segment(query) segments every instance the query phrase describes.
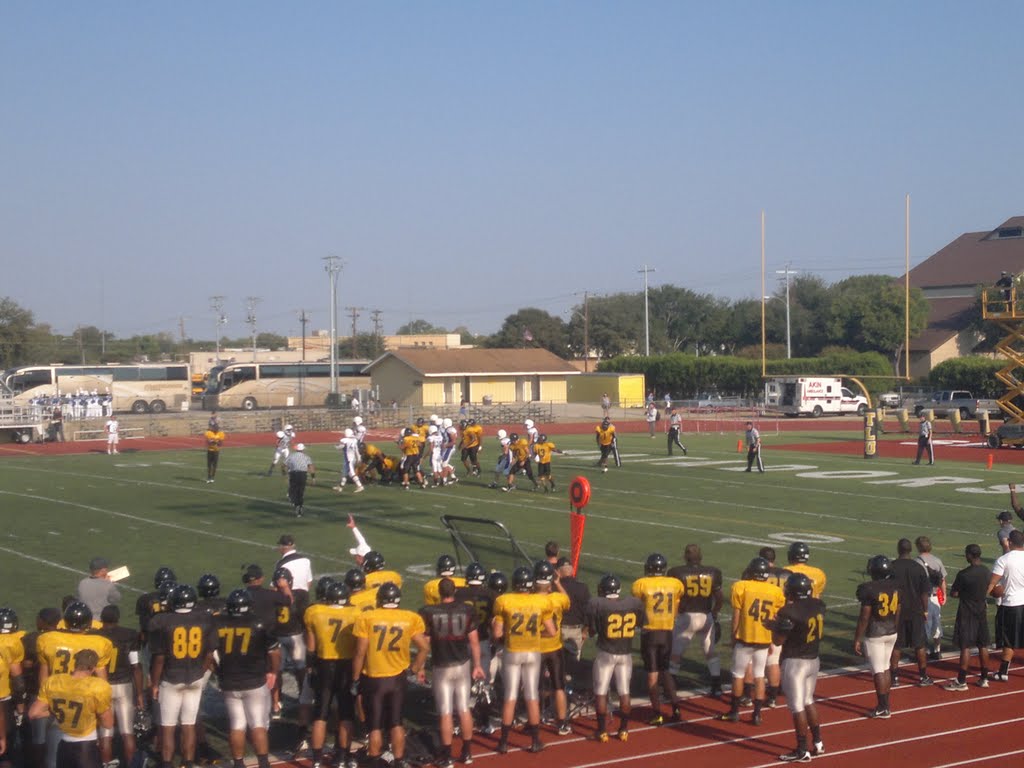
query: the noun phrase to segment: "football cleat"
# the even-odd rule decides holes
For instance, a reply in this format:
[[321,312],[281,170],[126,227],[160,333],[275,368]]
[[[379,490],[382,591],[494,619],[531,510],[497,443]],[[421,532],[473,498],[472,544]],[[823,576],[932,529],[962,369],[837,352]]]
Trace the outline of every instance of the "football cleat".
[[755,726],[760,726],[762,723],[762,716],[760,712],[755,712],[757,713],[752,714],[751,720],[751,724]]
[[812,758],[811,754],[806,750],[794,750],[792,752],[780,755],[778,759],[783,762],[810,762]]
[[977,686],[981,688],[988,688],[989,684],[988,679],[983,677],[977,681]]
[[929,687],[934,684],[934,680],[929,676],[925,675],[919,679],[916,683],[917,687]]
[[562,736],[566,736],[572,734],[572,730],[568,722],[566,721],[559,726],[558,731],[558,735]]
[[739,714],[736,712],[730,711],[725,713],[720,714],[715,717],[716,720],[728,722],[739,722]]
[[663,716],[660,713],[649,720],[648,725],[658,727],[663,725],[665,721]]
[[822,741],[817,741],[819,742],[814,742],[811,751],[812,756],[823,756],[825,753],[825,747]]
[[609,733],[601,731],[595,735],[595,740],[601,743],[609,743]]
[[1009,682],[1009,677],[1007,673],[1002,673],[998,672],[990,676],[990,679],[995,682]]
[[620,742],[624,742],[628,741],[629,735],[629,731],[624,729],[617,732],[617,738]]
[[961,682],[957,680],[951,680],[943,686],[944,690],[952,692],[961,692],[969,690],[966,682]]
[[866,716],[872,719],[889,719],[891,716],[890,710],[880,707],[876,707],[876,708],[868,712]]

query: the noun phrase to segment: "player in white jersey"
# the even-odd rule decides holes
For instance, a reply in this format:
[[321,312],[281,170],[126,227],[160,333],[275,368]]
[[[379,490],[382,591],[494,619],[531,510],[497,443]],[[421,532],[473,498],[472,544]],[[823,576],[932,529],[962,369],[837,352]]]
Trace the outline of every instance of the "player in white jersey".
[[525,419],[524,425],[529,446],[532,448],[533,445],[538,442],[539,431],[532,419]]
[[[290,436],[286,430],[280,430],[276,432],[277,442],[272,462],[267,472],[267,477],[273,473],[274,467],[288,458],[290,454],[290,446],[294,430]],[[283,462],[282,464],[282,474],[285,471]]]
[[105,423],[105,430],[107,438],[107,451],[108,455],[117,454],[118,450],[117,448],[119,441],[119,425],[117,417],[113,416]]
[[442,478],[444,484],[454,484],[458,481],[451,459],[459,443],[459,434],[457,429],[450,418],[445,418],[442,423],[442,431],[443,439],[441,452],[442,466]]
[[353,419],[353,426],[352,428],[355,436],[360,445],[364,444],[367,429],[363,422],[363,418],[357,415]]
[[431,424],[428,429],[427,444],[430,460],[431,473],[433,479],[433,483],[436,487],[441,484],[443,471],[441,454],[442,450],[443,436],[435,424]]
[[356,493],[363,491],[363,486],[357,472],[357,467],[360,461],[360,444],[352,429],[346,428],[337,448],[342,454],[342,468],[339,483],[333,489],[338,492],[342,492],[347,482],[351,481],[356,487]]
[[507,435],[506,430],[500,428],[497,433],[497,439],[499,443],[499,455],[494,470],[494,481],[488,486],[491,488],[498,488],[499,481],[504,488],[509,473],[511,456],[510,451],[510,446],[511,442]]

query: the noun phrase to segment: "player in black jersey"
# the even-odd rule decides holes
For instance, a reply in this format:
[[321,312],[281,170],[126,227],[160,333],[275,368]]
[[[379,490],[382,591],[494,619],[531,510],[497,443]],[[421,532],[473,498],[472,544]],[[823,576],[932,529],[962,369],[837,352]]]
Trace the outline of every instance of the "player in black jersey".
[[223,692],[229,721],[229,744],[235,768],[244,768],[245,738],[247,727],[260,768],[270,768],[267,724],[270,713],[270,691],[275,685],[281,665],[281,656],[273,625],[254,612],[254,603],[249,590],[239,589],[232,592],[227,599],[224,613],[215,619],[218,644],[220,686]]
[[161,566],[154,574],[154,591],[142,595],[137,599],[135,611],[139,621],[141,643],[145,644],[147,640],[148,623],[153,616],[161,611],[161,587],[168,583],[176,583],[177,579],[172,569],[166,566]]
[[149,625],[149,637],[152,656],[151,691],[152,697],[159,705],[161,732],[161,758],[166,767],[171,764],[175,748],[175,727],[181,723],[181,753],[186,762],[194,762],[196,751],[196,724],[202,692],[208,671],[212,668],[213,653],[217,644],[217,636],[211,615],[195,609],[198,597],[191,585],[177,585],[169,598],[169,610],[154,616]]
[[[822,636],[825,604],[812,596],[813,584],[805,574],[794,573],[788,578],[785,588],[786,604],[778,611],[773,624],[773,643],[781,646],[782,687],[791,713],[796,734],[796,747],[794,751],[781,755],[779,759],[784,762],[805,762],[816,756],[824,754],[820,724],[814,700],[814,693],[820,664],[819,647]],[[813,750],[808,750],[808,728],[810,732]]]
[[711,680],[711,696],[721,696],[721,663],[715,648],[720,632],[715,629],[724,600],[722,588],[723,578],[719,568],[702,564],[702,553],[699,545],[692,543],[686,546],[684,552],[684,565],[674,567],[668,571],[667,575],[682,582],[684,586],[675,623],[670,669],[677,673],[680,659],[691,642],[696,640],[702,649]]
[[293,577],[288,568],[280,567],[274,571],[272,580],[274,591],[287,598],[290,604],[279,606],[277,614],[276,633],[280,646],[282,668],[273,691],[273,712],[275,717],[280,717],[281,707],[280,699],[282,680],[285,669],[291,669],[295,677],[297,687],[301,692],[306,670],[306,657],[305,630],[303,621],[305,611],[308,606],[308,590],[293,590]]
[[858,585],[856,597],[862,603],[854,637],[854,650],[857,655],[864,655],[867,659],[871,670],[878,703],[875,709],[867,713],[867,717],[885,719],[890,718],[889,697],[891,682],[889,663],[897,637],[897,628],[903,608],[904,597],[893,577],[891,562],[885,555],[876,555],[869,560],[867,569],[872,580]]
[[197,609],[208,613],[212,616],[216,616],[223,612],[226,604],[225,598],[220,595],[221,585],[218,576],[208,573],[201,576],[197,583],[196,588],[199,599],[197,603]]
[[[112,705],[116,727],[120,733],[125,766],[131,764],[136,751],[136,740],[133,727],[136,709],[144,708],[143,674],[140,659],[139,633],[129,628],[120,626],[120,609],[115,604],[103,607],[100,617],[103,626],[96,633],[109,639],[113,647],[108,675],[108,680],[112,690]],[[113,760],[113,730],[100,727],[98,732],[100,753],[105,765]]]
[[[470,691],[473,679],[481,680],[485,677],[480,662],[480,653],[477,612],[472,605],[456,600],[456,587],[453,580],[445,577],[437,584],[441,604],[424,606],[420,611],[430,640],[432,667],[432,685],[439,722],[441,749],[437,764],[441,768],[452,767],[453,714],[458,713],[463,744],[460,762],[472,762],[471,749],[473,722],[470,701]],[[420,682],[425,682],[425,674],[420,671]]]
[[637,598],[630,596],[621,597],[621,581],[611,574],[603,576],[598,585],[598,596],[591,599],[586,610],[586,622],[590,635],[596,638],[598,651],[593,666],[593,685],[596,703],[597,731],[594,738],[604,743],[609,740],[606,725],[610,684],[614,678],[620,706],[620,720],[617,737],[622,741],[628,740],[628,722],[631,710],[630,691],[633,639],[643,619],[643,603]]
[[468,563],[465,570],[466,586],[456,588],[455,601],[469,603],[475,610],[481,662],[488,684],[493,683],[496,670],[492,670],[494,659],[490,639],[490,624],[493,617],[492,611],[496,593],[487,586],[488,575],[485,569],[478,562]]

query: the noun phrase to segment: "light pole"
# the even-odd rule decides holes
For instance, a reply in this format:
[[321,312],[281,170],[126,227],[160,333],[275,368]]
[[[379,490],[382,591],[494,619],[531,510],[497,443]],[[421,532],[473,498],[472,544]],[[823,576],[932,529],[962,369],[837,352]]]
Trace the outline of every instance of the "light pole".
[[787,359],[791,359],[791,342],[790,319],[790,275],[795,275],[800,273],[790,268],[790,262],[787,262],[784,270],[777,270],[775,274],[783,275],[785,282],[786,327],[787,349]]
[[649,314],[648,291],[648,274],[651,272],[656,272],[656,268],[651,268],[645,264],[642,269],[638,270],[638,273],[643,273],[644,277],[644,313],[645,335],[645,356],[649,356],[650,352],[649,341]]
[[330,391],[333,396],[332,400],[336,402],[338,390],[337,355],[337,286],[338,276],[342,268],[342,261],[340,257],[331,255],[324,258],[326,271],[330,278]]
[[215,314],[215,365],[219,365],[220,361],[220,344],[221,326],[227,323],[227,317],[223,312],[224,296],[217,295],[210,297],[210,302],[211,308]]
[[256,307],[261,301],[261,297],[250,296],[246,298],[247,314],[246,322],[250,327],[252,347],[253,363],[257,362],[256,329],[257,322],[256,313]]

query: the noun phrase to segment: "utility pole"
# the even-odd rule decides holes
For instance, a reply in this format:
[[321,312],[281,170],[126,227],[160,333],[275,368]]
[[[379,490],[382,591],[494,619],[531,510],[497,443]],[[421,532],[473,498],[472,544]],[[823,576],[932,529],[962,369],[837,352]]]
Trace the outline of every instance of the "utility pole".
[[302,362],[305,362],[306,348],[306,331],[307,325],[310,319],[304,309],[298,310],[298,319],[301,325],[302,332],[301,351],[301,358]]
[[256,307],[261,301],[260,297],[251,296],[246,298],[247,315],[246,322],[250,327],[252,342],[253,363],[257,361],[256,332],[256,326],[257,322],[256,315]]
[[589,293],[585,291],[584,294],[584,352],[585,372],[589,372]]
[[344,308],[351,314],[351,324],[352,353],[353,359],[358,359],[357,326],[357,320],[360,316],[359,311],[365,311],[366,308],[350,306]]
[[649,286],[648,279],[648,274],[652,272],[656,272],[656,268],[651,268],[645,264],[642,269],[636,271],[644,274],[644,313],[645,335],[645,356],[650,356],[649,337],[649,313],[648,290]]
[[220,348],[221,326],[226,324],[227,318],[223,311],[224,301],[225,297],[221,295],[210,296],[210,304],[215,316],[215,365],[219,365],[220,361]]
[[342,268],[342,261],[340,257],[331,255],[324,258],[325,264],[325,271],[328,273],[330,280],[330,384],[333,404],[337,402],[338,384],[337,359],[337,286],[338,276]]
[[791,262],[786,261],[785,270],[776,270],[776,274],[784,276],[785,284],[785,305],[786,329],[787,359],[791,359],[792,354],[791,343],[790,303],[790,276],[799,274],[799,272],[791,269]]
[[374,358],[383,352],[382,331],[382,310],[375,309],[371,312],[371,316],[374,330],[373,331],[375,342],[373,353]]

